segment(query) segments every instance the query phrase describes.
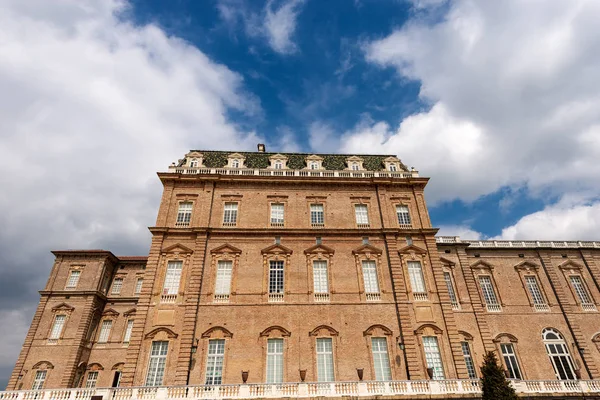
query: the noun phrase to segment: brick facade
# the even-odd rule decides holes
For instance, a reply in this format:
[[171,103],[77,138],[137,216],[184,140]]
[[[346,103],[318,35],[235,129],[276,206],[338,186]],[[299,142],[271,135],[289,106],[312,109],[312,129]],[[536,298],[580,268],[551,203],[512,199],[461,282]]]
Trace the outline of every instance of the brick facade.
[[[90,372],[98,372],[97,386],[139,386],[145,385],[152,342],[168,341],[163,385],[205,384],[209,340],[225,340],[222,383],[242,383],[242,371],[248,371],[248,383],[266,382],[267,340],[280,337],[283,341],[283,382],[298,382],[304,370],[306,381],[318,381],[316,343],[319,338],[332,338],[335,381],[357,380],[357,369],[363,370],[365,380],[376,380],[371,338],[385,338],[392,380],[426,379],[428,363],[423,338],[436,337],[444,378],[470,378],[462,343],[467,343],[475,366],[480,366],[485,350],[501,351],[502,344],[511,344],[523,379],[558,379],[541,336],[547,327],[561,333],[575,372],[584,379],[600,378],[600,316],[595,308],[600,300],[600,246],[580,244],[559,248],[546,244],[503,247],[457,241],[436,242],[423,194],[427,179],[407,170],[395,157],[365,156],[356,173],[339,165],[344,156],[319,157],[323,170],[303,169],[287,174],[305,155],[291,154],[273,158],[287,160],[280,173],[261,164],[269,153],[241,153],[245,173],[234,172],[226,153],[194,152],[178,165],[159,175],[164,189],[148,257],[117,257],[105,250],[55,251],[56,259],[7,389],[31,389],[37,371],[47,370],[44,388],[85,387]],[[219,262],[231,262],[231,282],[228,295],[217,297],[215,287]],[[270,295],[269,268],[272,261],[283,262],[283,291]],[[174,294],[164,289],[168,262],[181,262],[181,280]],[[327,293],[315,293],[313,262],[327,262]],[[362,262],[374,262],[379,293],[367,292]],[[421,265],[425,290],[414,290],[409,271],[409,266]],[[488,278],[499,304],[486,305],[480,277]],[[236,225],[222,223],[226,203],[237,203]],[[192,202],[191,221],[177,223],[180,202]],[[284,222],[272,224],[269,216],[272,203],[283,204]],[[311,204],[323,204],[324,224],[311,224]],[[526,276],[535,277],[544,305],[533,300]],[[58,339],[50,337],[56,315],[65,315],[65,323]],[[590,299],[584,305],[570,277],[577,275]],[[367,206],[368,224],[356,224],[355,205]],[[400,224],[396,206],[407,206],[411,222]],[[399,174],[374,173],[396,159]],[[100,339],[103,321],[112,321],[107,342]],[[76,288],[66,287],[71,271],[80,271]],[[123,280],[120,293],[113,293],[115,279]],[[133,323],[129,341],[124,341],[129,320]],[[323,173],[333,164],[341,172]],[[198,157],[199,164],[190,166],[191,157]],[[139,279],[144,279],[139,292],[135,291]]]

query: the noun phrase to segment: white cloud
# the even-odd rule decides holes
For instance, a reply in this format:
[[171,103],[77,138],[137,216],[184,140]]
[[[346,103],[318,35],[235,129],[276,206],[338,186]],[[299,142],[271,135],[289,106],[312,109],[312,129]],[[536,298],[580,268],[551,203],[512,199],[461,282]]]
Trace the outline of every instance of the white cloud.
[[217,9],[223,21],[231,28],[236,27],[240,21],[244,25],[246,34],[252,37],[259,37],[264,38],[272,49],[276,52],[282,54],[288,54],[295,53],[298,49],[293,40],[297,25],[297,17],[305,0],[268,0],[260,13],[254,11],[249,8],[248,3],[238,0],[218,0],[217,5]]
[[433,25],[428,18],[416,17],[388,36],[365,45],[366,60],[381,67],[394,67],[401,77],[421,82],[421,98],[432,105],[431,109],[405,118],[398,127],[376,135],[369,129],[349,132],[342,139],[346,151],[383,151],[397,154],[406,162],[432,178],[428,194],[433,203],[457,198],[469,201],[505,186],[526,187],[532,195],[572,193],[584,190],[600,194],[600,165],[597,161],[600,150],[600,37],[596,34],[600,3],[593,0],[577,0],[566,2],[523,1],[483,2],[468,0],[456,0],[448,4],[447,14]]
[[[246,113],[256,112],[260,106],[243,89],[241,76],[212,61],[198,49],[176,37],[168,36],[156,25],[133,26],[126,18],[126,3],[114,0],[48,2],[44,0],[6,0],[0,10],[0,137],[0,209],[5,210],[0,216],[0,299],[0,311],[16,308],[22,311],[38,299],[36,291],[43,286],[52,264],[51,248],[108,248],[116,253],[147,254],[149,236],[146,227],[153,225],[162,188],[154,171],[164,170],[191,148],[230,147],[252,149],[259,140],[252,132],[241,132],[225,116],[230,108]],[[2,340],[0,365],[13,362],[20,347]],[[29,317],[18,320],[28,324]]]
[[479,240],[483,239],[483,235],[479,232],[475,231],[468,226],[464,225],[443,225],[439,226],[439,230],[436,236],[459,236],[463,240]]
[[534,239],[541,240],[598,240],[600,236],[600,201],[587,201],[579,199],[574,200],[567,197],[555,204],[547,207],[540,211],[525,216],[513,225],[503,229],[501,234],[495,239],[518,240]]

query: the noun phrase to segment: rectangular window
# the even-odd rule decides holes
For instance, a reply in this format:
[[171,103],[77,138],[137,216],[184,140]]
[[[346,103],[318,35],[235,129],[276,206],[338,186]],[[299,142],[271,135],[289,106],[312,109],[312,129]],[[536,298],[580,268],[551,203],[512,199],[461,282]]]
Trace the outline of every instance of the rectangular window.
[[362,261],[362,268],[364,284],[364,288],[366,293],[375,293],[379,294],[380,290],[379,289],[377,274],[375,261],[370,261],[364,260],[366,261]]
[[135,293],[136,294],[140,294],[142,289],[143,282],[143,278],[139,278],[136,280]]
[[267,383],[279,383],[283,382],[283,339],[267,339]]
[[179,290],[183,261],[168,261],[167,269],[163,289],[163,296],[177,296]]
[[123,279],[121,278],[116,278],[115,280],[114,278],[111,294],[120,294],[123,283]]
[[223,365],[224,361],[225,339],[218,339],[216,340],[209,340],[208,353],[207,358],[206,381],[206,385],[221,385],[222,381]]
[[314,289],[314,293],[328,293],[328,276],[327,261],[314,261],[313,264]]
[[318,338],[316,341],[318,382],[333,382],[334,380],[333,351],[332,346],[332,338]]
[[134,323],[134,320],[131,319],[127,321],[127,322],[125,334],[123,339],[123,343],[129,343],[131,338],[132,331]]
[[284,224],[284,204],[278,203],[272,203],[271,206],[271,212],[270,221],[272,225],[279,226]]
[[570,276],[570,280],[581,304],[585,306],[588,305],[593,305],[591,298],[583,282],[581,276],[577,275]]
[[484,299],[485,302],[489,311],[499,311],[499,305],[492,283],[490,276],[480,276],[479,281]]
[[408,261],[408,269],[410,280],[411,286],[413,293],[418,293],[425,294],[427,293],[422,269],[421,263],[417,261]]
[[411,225],[411,221],[408,206],[404,205],[397,205],[396,208],[397,216],[399,225],[402,226],[409,226]]
[[458,301],[452,280],[452,278],[450,272],[445,271],[444,274],[444,278],[446,283],[449,296],[451,303],[453,309],[458,309],[459,305]]
[[66,321],[66,315],[56,315],[54,321],[49,338],[51,340],[58,340],[60,337],[62,333],[65,321]]
[[310,207],[310,218],[311,225],[323,225],[324,223],[324,209],[323,204],[311,204]]
[[192,212],[193,202],[180,202],[176,222],[176,226],[189,226],[190,224]]
[[113,321],[111,320],[104,320],[102,323],[100,332],[98,340],[98,343],[104,343],[108,342],[112,326]]
[[166,360],[168,348],[168,341],[156,341],[152,343],[151,352],[145,386],[162,386],[164,374],[166,364]]
[[98,372],[96,371],[89,371],[88,374],[85,388],[95,388],[96,386],[97,381],[98,377]]
[[234,202],[226,202],[224,206],[224,217],[223,221],[224,225],[229,226],[235,226],[237,221],[238,203]]
[[269,261],[269,294],[284,294],[284,261]]
[[423,340],[423,345],[427,366],[429,368],[433,368],[433,379],[436,380],[444,379],[444,373],[440,354],[439,349],[437,337],[433,336],[425,336],[421,339]]
[[473,360],[470,349],[469,343],[467,342],[461,342],[461,346],[464,358],[468,373],[470,379],[475,379],[477,378],[475,366]]
[[47,371],[45,370],[37,370],[36,373],[32,387],[32,390],[38,390],[43,389],[44,384],[46,377]]
[[375,373],[375,379],[378,381],[387,381],[391,380],[391,372],[388,355],[387,342],[386,338],[372,338],[371,340],[373,361],[374,365]]
[[81,274],[81,271],[77,270],[72,270],[74,271],[71,271],[68,279],[66,287],[69,288],[76,288]]
[[356,204],[355,207],[355,215],[357,226],[362,227],[369,227],[368,210],[367,205],[363,204]]
[[547,304],[542,294],[537,281],[536,277],[528,274],[525,278],[526,285],[527,287],[534,305],[539,306],[543,306]]
[[215,300],[220,301],[228,301],[230,293],[231,282],[232,276],[232,261],[228,261],[220,260],[217,265],[217,273],[215,287]]
[[513,344],[500,344],[501,352],[507,369],[509,374],[509,378],[514,379],[522,379],[521,373],[514,349]]

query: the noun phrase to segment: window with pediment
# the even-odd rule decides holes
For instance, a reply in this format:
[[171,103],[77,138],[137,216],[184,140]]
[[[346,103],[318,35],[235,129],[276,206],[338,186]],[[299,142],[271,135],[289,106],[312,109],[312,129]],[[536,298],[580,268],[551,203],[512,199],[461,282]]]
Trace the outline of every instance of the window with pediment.
[[265,382],[271,384],[280,383],[284,382],[287,371],[286,364],[286,354],[288,351],[288,342],[291,332],[280,326],[271,326],[260,333],[259,338],[262,344],[265,357]]
[[309,337],[312,339],[311,344],[313,348],[313,354],[315,355],[313,363],[313,370],[316,370],[316,376],[312,379],[320,382],[331,382],[335,381],[335,373],[337,369],[335,366],[335,352],[337,343],[336,342],[339,336],[339,332],[330,326],[325,325],[321,325],[309,333]]
[[34,376],[33,374],[32,390],[39,390],[44,389],[45,383],[50,372],[54,368],[53,364],[47,361],[41,361],[37,363],[32,367],[32,372],[35,372]]
[[445,379],[445,370],[442,357],[442,351],[441,347],[443,342],[443,331],[438,327],[432,324],[424,324],[415,331],[415,335],[420,338],[419,343],[421,346],[423,358],[425,362],[425,368],[431,369],[433,373],[432,379],[437,380],[441,380]]
[[402,169],[400,159],[396,158],[398,157],[391,156],[386,158],[383,161],[384,166],[384,170],[392,172],[401,171]]
[[65,289],[69,290],[73,290],[77,288],[78,284],[79,281],[84,268],[84,266],[82,266],[76,265],[78,266],[73,266],[69,269],[69,273],[66,285],[65,284]]
[[359,282],[362,289],[360,292],[362,299],[368,302],[375,301],[380,301],[382,292],[381,286],[382,280],[382,273],[381,260],[382,250],[368,243],[362,245],[353,251]]
[[538,274],[540,266],[530,261],[524,261],[514,266],[519,275],[523,286],[527,294],[529,302],[533,309],[538,312],[546,312],[551,310],[548,303],[546,294],[540,282],[540,278]]
[[517,346],[518,342],[517,338],[513,335],[508,333],[501,333],[494,338],[493,341],[496,345],[498,352],[501,356],[501,361],[505,369],[506,373],[510,379],[516,379],[520,380],[525,378],[521,368],[521,364]]
[[184,273],[189,262],[189,258],[194,251],[180,244],[175,244],[164,249],[161,253],[161,260],[160,264],[164,266],[159,273],[159,277],[162,281],[162,289],[160,293],[160,303],[176,303],[183,292],[182,284]]
[[305,158],[306,165],[306,169],[313,170],[320,170],[324,169],[323,166],[323,157],[316,155],[310,155]]
[[427,265],[427,252],[419,247],[414,245],[409,245],[399,250],[403,267],[410,283],[410,291],[413,301],[429,301],[428,286],[424,269]]
[[232,291],[234,277],[239,265],[239,259],[241,254],[241,250],[231,245],[223,245],[211,250],[211,266],[213,271],[214,281],[214,288],[213,303],[229,303],[231,297],[234,293]]
[[204,167],[203,164],[203,154],[199,152],[194,152],[187,153],[186,156],[187,166],[191,168],[199,168]]
[[275,154],[277,155],[270,156],[269,159],[270,164],[270,168],[278,170],[287,169],[288,167],[287,168],[288,157],[285,156],[281,154]]
[[584,273],[584,269],[582,265],[569,260],[558,266],[562,271],[576,301],[583,311],[593,312],[597,311],[596,304],[587,285]]
[[481,260],[471,266],[472,271],[478,285],[482,303],[485,305],[488,312],[502,312],[502,305],[493,273],[493,266],[485,261]]
[[352,156],[347,158],[346,157],[346,162],[347,168],[345,169],[352,171],[359,171],[364,170],[364,166],[363,165],[364,159],[360,157],[356,156]]
[[333,263],[333,256],[335,251],[331,248],[322,244],[318,244],[304,251],[307,261],[307,265],[308,271],[312,271],[313,283],[312,287],[313,299],[316,302],[329,302],[332,291],[332,275],[331,270]]
[[458,292],[456,288],[456,284],[454,274],[455,263],[442,257],[439,259],[442,263],[442,268],[444,279],[448,293],[451,305],[453,310],[460,310],[460,302]]
[[52,308],[52,323],[50,329],[48,333],[48,344],[57,344],[64,334],[65,328],[68,320],[74,309],[75,308],[65,303],[62,303]]
[[367,347],[371,353],[371,372],[372,370],[371,380],[380,381],[390,381],[393,377],[393,365],[389,362],[394,353],[393,332],[385,326],[380,324],[369,326],[363,333],[363,337],[365,338]]
[[203,357],[205,363],[204,368],[205,374],[204,381],[206,385],[219,385],[223,384],[223,377],[226,365],[225,360],[225,356],[229,341],[234,336],[231,332],[225,328],[220,326],[216,326],[209,329],[202,334],[201,337],[205,342],[203,349],[205,353],[205,357]]
[[274,244],[262,250],[264,275],[263,286],[266,297],[268,302],[284,302],[286,290],[286,284],[292,250],[280,244]]
[[245,163],[245,158],[242,154],[238,153],[233,153],[228,156],[228,163],[227,167],[236,169],[241,168],[246,168]]

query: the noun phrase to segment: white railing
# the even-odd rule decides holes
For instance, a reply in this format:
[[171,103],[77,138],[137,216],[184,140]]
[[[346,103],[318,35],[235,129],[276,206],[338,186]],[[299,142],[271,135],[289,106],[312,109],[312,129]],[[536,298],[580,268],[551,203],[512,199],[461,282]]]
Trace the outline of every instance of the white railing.
[[311,227],[314,228],[324,228],[324,223],[311,223]]
[[[87,389],[57,389],[10,391],[0,392],[0,400],[91,400],[91,396],[101,396],[103,400],[164,400],[187,399],[246,399],[294,397],[299,398],[352,396],[357,397],[402,396],[418,399],[430,398],[431,394],[457,398],[466,394],[481,394],[480,381],[476,379],[466,380],[448,379],[448,380],[364,382],[289,383],[273,384],[261,384],[180,386],[166,387],[101,388]],[[537,393],[582,395],[590,393],[600,394],[600,380],[546,380],[524,381],[511,380],[511,384],[519,394],[533,394]]]
[[234,227],[236,226],[236,222],[223,222],[223,227]]
[[175,303],[177,298],[177,294],[162,294],[161,297],[161,303]]
[[380,293],[365,293],[366,299],[368,301],[380,301],[381,299]]
[[451,304],[452,309],[455,310],[460,310],[460,306],[458,302],[454,301],[452,301]]
[[490,312],[500,312],[502,311],[501,306],[500,304],[486,304],[487,311]]
[[215,294],[214,296],[213,303],[229,303],[230,294]]
[[545,312],[550,311],[550,308],[548,304],[534,304],[534,307],[535,311],[540,312]]
[[314,293],[315,303],[329,303],[329,293]]
[[284,227],[284,222],[275,222],[271,221],[270,224],[271,227]]
[[186,227],[190,226],[190,222],[176,222],[175,225],[177,227]]
[[415,301],[427,301],[428,299],[428,294],[424,292],[414,292],[413,295]]
[[176,173],[188,175],[208,175],[212,174],[227,175],[262,176],[289,176],[312,177],[330,177],[353,178],[408,178],[419,177],[418,171],[399,171],[395,172],[385,171],[342,171],[320,170],[291,170],[269,169],[259,169],[243,168],[239,169],[233,168],[202,168],[169,166],[169,173]]
[[597,309],[595,305],[590,303],[583,303],[585,304],[581,304],[583,310],[587,312],[593,312],[597,311]]
[[282,293],[269,293],[268,297],[268,301],[271,302],[278,302],[276,303],[284,302],[284,294]]
[[357,228],[362,229],[366,229],[370,228],[370,224],[368,223],[357,223]]
[[484,247],[486,248],[493,247],[508,248],[506,247],[525,248],[547,247],[554,248],[600,248],[600,241],[521,241],[499,240],[491,240],[487,241],[483,240],[462,240],[457,236],[436,236],[436,242],[442,244],[455,244],[460,243],[469,244],[469,247]]
[[399,224],[399,228],[402,229],[410,229],[412,228],[412,224]]

